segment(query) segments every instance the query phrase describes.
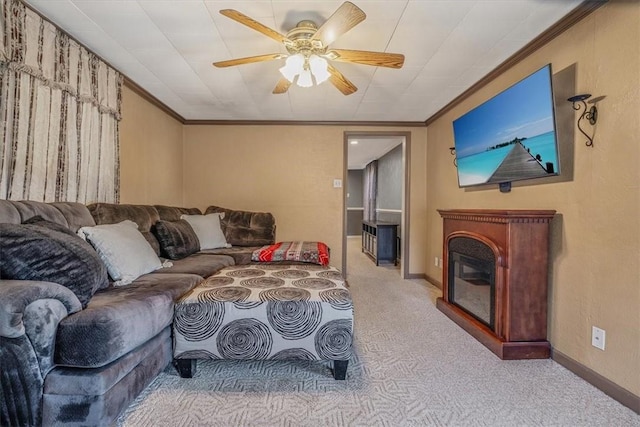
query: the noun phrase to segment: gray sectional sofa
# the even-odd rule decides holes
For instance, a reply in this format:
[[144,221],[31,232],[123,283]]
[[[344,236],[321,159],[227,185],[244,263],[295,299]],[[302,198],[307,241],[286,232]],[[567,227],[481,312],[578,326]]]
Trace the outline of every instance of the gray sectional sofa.
[[[227,266],[248,262],[255,247],[275,242],[275,220],[271,214],[234,211],[212,206],[205,213],[224,212],[220,227],[232,248],[198,250],[184,258],[171,260],[173,265],[142,275],[126,286],[114,286],[90,245],[74,235],[81,228],[130,220],[136,223],[140,232],[161,259],[165,254],[155,226],[163,222],[178,223],[182,214],[200,214],[200,210],[163,206],[61,203],[0,200],[0,426],[61,425],[110,425],[133,400],[172,360],[171,326],[175,302],[207,277]],[[21,280],[7,278],[6,270],[31,273]],[[190,245],[186,236],[184,246]]]

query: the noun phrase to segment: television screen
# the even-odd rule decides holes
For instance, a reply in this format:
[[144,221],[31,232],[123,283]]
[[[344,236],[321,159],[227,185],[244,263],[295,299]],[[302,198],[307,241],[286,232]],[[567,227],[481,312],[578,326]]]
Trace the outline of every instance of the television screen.
[[555,127],[554,108],[551,78],[551,65],[549,64],[505,90],[499,94],[460,117],[453,122],[455,149],[459,187],[497,183],[498,184],[519,180],[551,176],[559,174],[558,152]]

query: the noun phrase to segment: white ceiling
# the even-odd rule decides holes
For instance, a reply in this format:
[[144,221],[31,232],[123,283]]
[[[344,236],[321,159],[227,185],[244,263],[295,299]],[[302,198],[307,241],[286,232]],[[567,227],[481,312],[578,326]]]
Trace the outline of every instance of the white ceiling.
[[302,19],[312,19],[320,26],[343,2],[339,0],[311,1],[266,0],[262,1],[163,0],[24,0],[29,4],[122,72],[126,76],[187,120],[302,120],[327,121],[424,121],[522,47],[579,5],[581,0],[353,0],[367,15],[367,19],[339,38],[331,47],[337,48],[392,52],[405,54],[405,66],[399,70],[344,63],[333,64],[360,89],[350,96],[344,96],[328,82],[308,89],[292,86],[285,95],[272,95],[283,60],[250,64],[221,69],[211,66],[212,62],[242,57],[287,51],[279,43],[218,13],[219,9],[235,9],[284,34]]
[[347,157],[348,163],[348,169],[364,169],[367,164],[374,160],[378,159],[386,154],[404,141],[404,137],[374,136],[369,136],[365,137],[348,137],[348,153]]

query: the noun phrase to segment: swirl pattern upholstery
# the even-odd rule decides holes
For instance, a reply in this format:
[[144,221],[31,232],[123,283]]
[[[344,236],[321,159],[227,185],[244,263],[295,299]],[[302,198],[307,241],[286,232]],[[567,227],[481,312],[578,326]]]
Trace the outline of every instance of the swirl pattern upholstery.
[[353,334],[353,305],[350,293],[339,271],[333,267],[325,267],[317,265],[254,265],[226,267],[204,281],[181,299],[176,305],[174,321],[174,357],[180,374],[184,377],[191,377],[194,373],[197,359],[215,359],[281,360],[289,359],[334,361],[334,378],[344,380],[348,361],[352,357]]

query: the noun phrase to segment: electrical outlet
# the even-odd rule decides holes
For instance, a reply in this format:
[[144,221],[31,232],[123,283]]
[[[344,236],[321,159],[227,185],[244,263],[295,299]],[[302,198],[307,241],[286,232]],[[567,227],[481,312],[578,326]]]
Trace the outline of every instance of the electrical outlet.
[[437,268],[439,265],[439,260],[437,256],[436,256],[434,260],[434,264]]
[[605,330],[599,328],[593,325],[592,330],[592,346],[593,346],[600,349],[604,351],[605,349]]
[[340,179],[334,179],[333,182],[333,187],[336,188],[342,188],[342,180]]

